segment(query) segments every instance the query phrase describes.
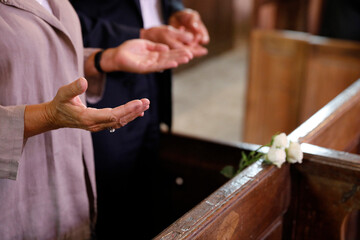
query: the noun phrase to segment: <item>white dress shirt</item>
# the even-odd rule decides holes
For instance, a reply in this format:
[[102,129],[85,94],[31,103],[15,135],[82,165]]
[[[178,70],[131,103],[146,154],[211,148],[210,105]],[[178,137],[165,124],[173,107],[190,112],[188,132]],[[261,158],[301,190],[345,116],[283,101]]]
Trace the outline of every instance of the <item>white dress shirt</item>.
[[161,4],[160,0],[140,0],[140,3],[143,21],[144,25],[144,29],[162,25],[163,23],[163,18],[161,8]]

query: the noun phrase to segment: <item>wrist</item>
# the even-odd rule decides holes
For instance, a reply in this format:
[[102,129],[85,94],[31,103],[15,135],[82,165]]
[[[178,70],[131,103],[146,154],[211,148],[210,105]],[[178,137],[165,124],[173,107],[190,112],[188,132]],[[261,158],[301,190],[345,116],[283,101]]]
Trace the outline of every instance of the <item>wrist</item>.
[[44,103],[33,105],[27,105],[25,109],[24,118],[24,137],[27,138],[41,133],[59,128],[60,127],[55,124],[55,119],[51,110],[51,102],[46,102],[48,103]]
[[105,73],[110,72],[117,71],[121,71],[121,63],[118,63],[116,59],[117,50],[119,47],[115,48],[109,48],[103,51],[102,56],[101,54],[100,64],[102,69]]
[[111,58],[112,51],[112,48],[108,48],[108,49],[95,52],[91,54],[85,63],[85,76],[88,78],[96,76],[97,77],[101,74],[109,72],[115,71],[112,60],[108,59]]
[[144,35],[146,30],[142,28],[141,30],[140,28],[140,32],[139,37],[140,39],[144,39]]
[[147,29],[142,28],[141,30],[140,28],[140,33],[139,37],[140,39],[144,39],[148,40],[147,35]]
[[100,50],[102,51],[97,51],[99,52],[95,53],[94,58],[94,65],[96,69],[99,73],[105,73],[105,72],[101,66],[101,61],[102,55],[104,51],[105,50]]
[[[95,56],[98,51],[94,52],[92,52],[91,55],[89,55],[85,62],[84,67],[85,77],[87,78],[94,77],[98,77],[101,73],[96,69],[95,64]],[[103,64],[101,62],[101,67],[104,71],[103,67]],[[101,56],[101,61],[103,57],[104,56]]]

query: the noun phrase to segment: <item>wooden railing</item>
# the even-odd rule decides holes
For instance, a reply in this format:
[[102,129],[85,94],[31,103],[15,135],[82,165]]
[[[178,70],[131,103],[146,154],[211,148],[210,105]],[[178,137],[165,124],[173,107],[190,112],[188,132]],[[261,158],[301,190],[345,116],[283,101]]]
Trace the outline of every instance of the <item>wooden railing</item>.
[[257,149],[257,144],[216,142],[176,135],[164,135],[161,156],[166,172],[173,183],[170,190],[173,204],[172,211],[174,222],[154,238],[158,240],[183,239],[314,239],[358,239],[359,212],[360,206],[360,162],[359,147],[360,125],[358,121],[360,114],[360,79],[344,91],[307,121],[289,135],[289,139],[301,141],[304,154],[303,163],[293,165],[285,164],[279,169],[274,166],[264,166],[258,161],[230,180],[225,179],[219,172],[226,165],[237,165],[243,151],[248,152]]

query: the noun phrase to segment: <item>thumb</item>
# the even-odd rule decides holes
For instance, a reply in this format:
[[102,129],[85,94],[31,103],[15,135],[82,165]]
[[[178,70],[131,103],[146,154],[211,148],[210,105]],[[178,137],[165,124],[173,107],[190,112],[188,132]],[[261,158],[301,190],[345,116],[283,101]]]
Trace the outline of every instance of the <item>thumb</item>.
[[168,26],[168,28],[173,36],[179,41],[183,43],[187,44],[193,41],[194,39],[194,35],[190,32],[186,31],[184,27],[182,26],[179,28],[175,28],[172,26]]
[[70,100],[74,98],[79,95],[83,94],[86,90],[88,86],[88,83],[86,79],[82,77],[78,79],[69,84],[64,86],[60,88],[58,93],[60,96],[62,100]]
[[146,48],[150,51],[166,52],[170,50],[169,49],[168,45],[161,43],[157,43],[149,41],[146,41]]
[[194,35],[190,32],[186,31],[182,31],[180,29],[177,37],[178,39],[179,40],[184,43],[187,44],[191,43],[194,39]]

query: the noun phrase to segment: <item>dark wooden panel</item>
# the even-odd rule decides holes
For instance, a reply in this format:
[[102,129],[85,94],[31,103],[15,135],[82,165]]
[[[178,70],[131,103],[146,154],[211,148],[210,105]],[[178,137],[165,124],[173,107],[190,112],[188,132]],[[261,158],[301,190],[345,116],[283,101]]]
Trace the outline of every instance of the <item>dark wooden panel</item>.
[[291,205],[286,215],[284,237],[288,239],[345,239],[345,236],[359,236],[358,221],[357,214],[360,209],[360,155],[348,153],[358,148],[360,132],[360,123],[359,119],[360,109],[360,81],[359,79],[289,135],[290,139],[300,139],[304,153],[304,162],[299,165],[292,166],[291,171],[292,182]]
[[188,237],[190,239],[262,239],[262,236],[275,236],[282,225],[282,216],[286,211],[289,203],[290,179],[287,165],[280,169],[273,166],[269,170],[264,172],[266,174],[260,174],[256,176],[256,182],[249,183],[248,189],[242,189],[242,191],[235,195],[219,210],[207,219],[207,224],[193,230],[196,231]]
[[[223,166],[231,164],[236,167],[242,151],[248,152],[259,147],[253,144],[216,142],[176,135],[163,135],[161,157],[167,173],[174,177],[181,176],[185,183],[171,189],[174,205],[182,211],[175,210],[176,214],[184,214],[155,238],[160,240],[191,239],[305,239],[313,240],[327,239],[344,239],[344,236],[359,236],[358,224],[360,204],[360,155],[309,144],[314,142],[325,145],[337,143],[336,147],[348,149],[350,144],[354,149],[359,147],[354,142],[352,133],[360,134],[360,125],[356,117],[360,110],[360,80],[358,80],[288,136],[292,140],[301,140],[304,157],[303,163],[294,165],[284,164],[280,169],[273,166],[264,166],[258,161],[227,182],[219,173]],[[193,209],[185,209],[182,203]]]
[[252,27],[254,28],[269,29],[290,30],[306,32],[314,34],[318,34],[321,22],[323,10],[323,4],[325,0],[253,0]]
[[[154,239],[248,239],[253,236],[257,239],[274,239],[281,234],[282,224],[282,217],[286,210],[289,203],[290,182],[288,165],[280,169],[273,166],[263,167],[260,162],[254,164],[232,179],[228,181],[219,173],[224,166],[229,164],[237,166],[242,151],[248,152],[256,149],[258,145],[247,144],[243,143],[233,144],[218,142],[213,142],[176,135],[164,135],[161,156],[170,175],[182,177],[185,183],[181,186],[175,186],[172,190],[173,194],[174,208],[181,208],[176,214],[188,212],[173,223]],[[191,208],[185,210],[184,204]],[[205,200],[203,194],[207,194]]]
[[183,0],[185,7],[193,9],[199,12],[203,21],[207,28],[210,36],[210,43],[206,46],[208,49],[208,55],[200,58],[195,58],[188,64],[179,66],[174,72],[178,72],[188,68],[203,61],[207,59],[218,55],[233,48],[234,44],[234,22],[233,17],[234,13],[233,2],[232,0],[208,0],[205,2],[202,0]]
[[286,225],[284,239],[307,239],[311,240],[326,239],[344,239],[340,237],[349,231],[342,226],[346,218],[352,211],[360,209],[360,156],[338,151],[305,144],[304,149],[305,155],[303,164],[292,166],[291,172],[292,180],[292,186],[291,205],[284,222]]
[[[211,194],[229,179],[220,174],[221,169],[226,165],[230,165],[237,166],[241,157],[241,151],[248,151],[242,147],[250,146],[245,144],[240,146],[225,144],[226,143],[208,141],[179,135],[165,134],[162,136],[161,153],[162,164],[166,175],[167,181],[171,183],[170,188],[171,195],[170,199],[171,205],[170,213],[172,222],[176,220]],[[176,184],[176,179],[180,179],[182,185]]]

